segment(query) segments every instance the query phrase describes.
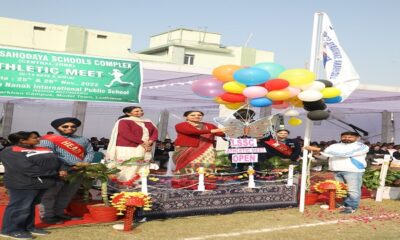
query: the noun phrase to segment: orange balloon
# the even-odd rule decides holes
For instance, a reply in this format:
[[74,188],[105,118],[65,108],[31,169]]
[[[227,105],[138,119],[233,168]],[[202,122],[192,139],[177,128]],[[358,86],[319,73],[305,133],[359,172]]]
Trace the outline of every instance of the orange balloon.
[[221,99],[223,98],[219,97],[215,97],[217,98],[214,98],[214,101],[219,104],[228,104],[231,102],[228,102]]
[[289,103],[295,107],[299,108],[303,108],[303,103],[297,96],[292,98],[291,98],[287,100]]
[[219,81],[225,82],[234,81],[233,75],[236,70],[243,68],[242,66],[234,65],[223,65],[214,69],[212,73]]

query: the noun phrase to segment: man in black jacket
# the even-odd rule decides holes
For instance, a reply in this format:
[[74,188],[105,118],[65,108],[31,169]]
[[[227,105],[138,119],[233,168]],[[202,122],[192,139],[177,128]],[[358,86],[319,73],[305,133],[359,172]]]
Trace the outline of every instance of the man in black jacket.
[[5,169],[4,182],[10,197],[10,201],[5,211],[3,218],[3,224],[1,232],[2,236],[15,239],[32,239],[32,234],[37,235],[49,234],[48,232],[34,227],[35,211],[35,205],[39,203],[42,196],[47,189],[54,186],[60,175],[65,176],[65,171],[59,171],[61,163],[55,154],[49,149],[41,147],[35,147],[39,142],[38,136],[32,132],[21,132],[10,134],[9,139],[13,145],[0,152],[0,160],[3,164]]

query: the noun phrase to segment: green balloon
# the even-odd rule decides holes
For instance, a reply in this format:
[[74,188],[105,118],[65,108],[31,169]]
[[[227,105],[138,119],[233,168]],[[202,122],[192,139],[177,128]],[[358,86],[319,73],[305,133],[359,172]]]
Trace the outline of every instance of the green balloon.
[[278,77],[280,73],[284,72],[286,69],[286,68],[279,64],[270,62],[262,62],[264,63],[259,63],[253,66],[253,67],[262,69],[269,72],[270,74],[270,79],[274,79]]

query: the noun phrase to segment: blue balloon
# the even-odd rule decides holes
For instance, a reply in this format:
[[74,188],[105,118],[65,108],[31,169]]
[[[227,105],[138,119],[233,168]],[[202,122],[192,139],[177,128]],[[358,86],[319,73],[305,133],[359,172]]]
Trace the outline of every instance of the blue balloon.
[[279,75],[286,70],[286,68],[279,64],[270,62],[262,62],[264,63],[259,63],[251,67],[262,69],[269,72],[271,80],[272,79],[278,78]]
[[256,107],[266,107],[272,105],[272,101],[270,99],[262,97],[263,98],[255,98],[250,100],[250,105]]
[[250,86],[258,85],[264,83],[268,80],[270,79],[270,75],[267,71],[257,68],[245,68],[237,70],[234,74],[233,77],[237,82]]
[[328,98],[324,98],[325,103],[327,104],[331,104],[338,103],[342,101],[342,97],[340,96],[336,96],[338,97]]

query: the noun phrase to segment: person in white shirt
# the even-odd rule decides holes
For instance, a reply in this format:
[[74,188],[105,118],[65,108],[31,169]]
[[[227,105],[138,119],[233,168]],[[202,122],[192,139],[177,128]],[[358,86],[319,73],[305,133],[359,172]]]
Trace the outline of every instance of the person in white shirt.
[[369,147],[363,143],[359,142],[360,136],[358,133],[349,131],[341,133],[341,142],[328,146],[322,153],[320,148],[313,146],[307,146],[304,148],[317,154],[319,153],[323,156],[329,158],[329,169],[334,172],[336,180],[347,184],[348,188],[348,195],[344,201],[344,209],[340,212],[345,213],[354,213],[358,209],[361,196],[362,179],[366,166],[366,155],[369,151]]

